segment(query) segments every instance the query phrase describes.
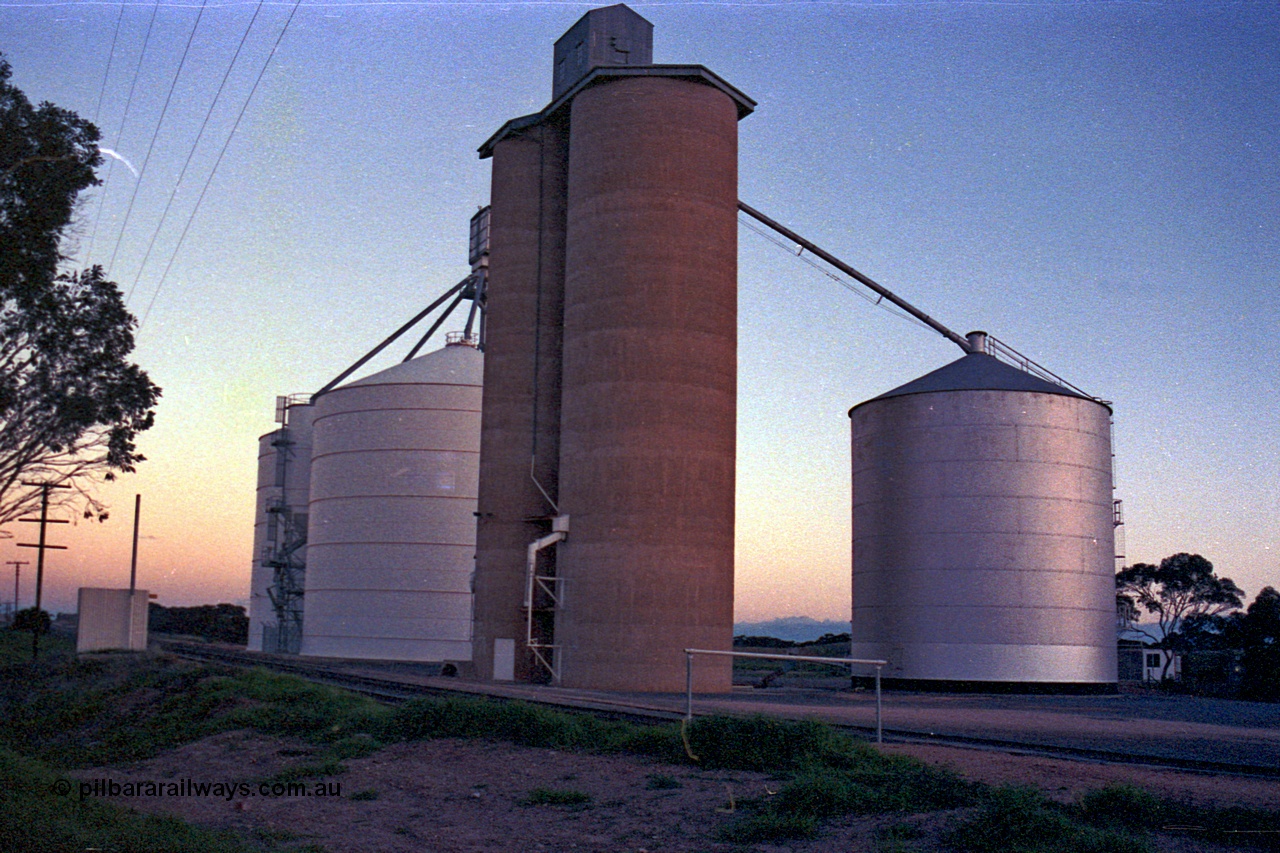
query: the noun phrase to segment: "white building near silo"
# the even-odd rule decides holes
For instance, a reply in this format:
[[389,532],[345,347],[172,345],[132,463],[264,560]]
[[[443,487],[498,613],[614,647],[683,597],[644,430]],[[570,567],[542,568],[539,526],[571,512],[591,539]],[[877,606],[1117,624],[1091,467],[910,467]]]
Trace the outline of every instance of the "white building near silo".
[[886,683],[907,687],[1113,692],[1116,682],[1113,503],[1109,408],[1100,402],[1011,367],[982,352],[974,353],[851,409],[853,480],[853,658],[887,659]]
[[483,355],[472,345],[457,343],[324,393],[314,400],[305,608],[301,654],[310,656],[419,661],[470,661],[471,629]]

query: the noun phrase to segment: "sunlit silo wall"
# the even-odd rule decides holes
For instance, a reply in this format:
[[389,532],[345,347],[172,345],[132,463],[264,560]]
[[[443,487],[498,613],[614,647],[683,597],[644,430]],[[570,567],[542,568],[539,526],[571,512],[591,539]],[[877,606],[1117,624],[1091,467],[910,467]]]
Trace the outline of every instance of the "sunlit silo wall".
[[[248,649],[256,651],[297,651],[299,619],[302,613],[301,597],[288,601],[291,592],[300,596],[306,556],[305,540],[309,497],[311,447],[313,407],[300,404],[282,404],[278,414],[286,417],[286,425],[259,438],[258,470],[249,614]],[[289,607],[283,636],[272,600],[273,593]],[[283,582],[286,587],[291,580],[297,583],[297,590],[279,589],[277,584]],[[293,570],[282,576],[278,563],[288,563]]]
[[[477,551],[475,664],[482,678],[552,679],[566,686],[653,691],[684,689],[684,647],[729,648],[732,631],[736,352],[737,121],[750,113],[755,103],[701,65],[652,65],[652,26],[622,4],[589,12],[556,43],[552,101],[542,112],[508,121],[480,150],[493,158],[488,330]],[[724,659],[699,660],[694,687],[701,691],[730,689],[730,666]],[[565,531],[568,537],[535,553],[533,573],[527,562],[531,544]],[[531,575],[542,585],[528,598]]]
[[989,355],[976,353],[851,409],[853,481],[853,657],[889,660],[884,674],[891,684],[915,687],[1111,692],[1116,682],[1110,411],[1106,406],[1001,363]]
[[465,661],[471,658],[472,575],[475,546],[475,519],[483,356],[471,346],[453,345],[325,393],[315,401],[306,603],[302,650],[303,655],[396,660]]
[[[571,518],[572,530],[556,556],[564,593],[555,624],[563,685],[653,691],[680,690],[685,679],[682,648],[728,649],[732,639],[736,401],[737,107],[727,94],[701,82],[663,77],[631,77],[604,82],[578,94],[571,106],[565,289],[560,482],[560,509]],[[728,659],[700,659],[696,687],[705,690],[730,689]]]

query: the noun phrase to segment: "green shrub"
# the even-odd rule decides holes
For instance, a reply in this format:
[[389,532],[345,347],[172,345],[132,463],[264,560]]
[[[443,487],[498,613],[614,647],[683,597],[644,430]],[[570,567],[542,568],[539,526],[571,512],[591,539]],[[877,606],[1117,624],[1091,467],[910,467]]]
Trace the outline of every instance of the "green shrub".
[[1078,807],[1079,813],[1085,820],[1096,824],[1141,829],[1158,826],[1163,819],[1165,809],[1160,800],[1150,793],[1127,784],[1114,784],[1100,789],[1087,792],[1079,798]]
[[811,839],[818,835],[818,822],[814,817],[806,815],[785,814],[772,811],[764,811],[740,818],[722,827],[717,834],[721,840],[740,844],[764,843],[797,839]]
[[1060,808],[1048,802],[1039,790],[1029,787],[1002,787],[991,792],[987,801],[977,813],[948,832],[944,839],[949,846],[965,853],[1147,853],[1149,847],[1145,840],[1125,833],[1098,829],[1075,822]]
[[749,717],[708,716],[696,719],[688,727],[689,746],[703,767],[748,770],[765,772],[794,769],[813,763],[827,763],[832,757],[848,753],[853,747],[853,741],[825,724],[812,721],[787,721],[757,715]]

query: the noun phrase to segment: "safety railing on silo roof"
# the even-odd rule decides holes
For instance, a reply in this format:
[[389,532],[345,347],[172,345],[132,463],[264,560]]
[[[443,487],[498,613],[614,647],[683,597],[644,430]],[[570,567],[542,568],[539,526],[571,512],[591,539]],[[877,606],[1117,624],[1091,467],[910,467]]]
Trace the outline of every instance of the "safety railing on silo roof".
[[843,665],[849,665],[851,677],[855,666],[875,666],[876,726],[876,743],[882,743],[882,711],[881,670],[889,661],[883,660],[824,657],[712,650],[683,649],[686,656],[686,705],[685,720],[691,722],[693,715],[692,661],[694,655],[701,655],[734,657]]

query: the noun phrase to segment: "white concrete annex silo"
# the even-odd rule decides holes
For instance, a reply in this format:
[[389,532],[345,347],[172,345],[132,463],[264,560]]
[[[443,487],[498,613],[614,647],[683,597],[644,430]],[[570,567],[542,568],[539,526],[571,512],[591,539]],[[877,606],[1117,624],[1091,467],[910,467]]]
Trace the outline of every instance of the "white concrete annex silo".
[[[297,652],[301,634],[303,574],[305,570],[307,520],[310,475],[312,407],[295,398],[280,397],[277,403],[277,419],[281,427],[260,437],[249,613],[248,649],[253,651]],[[283,613],[284,631],[279,630]]]
[[851,409],[853,470],[853,658],[887,659],[886,684],[921,688],[1114,692],[1116,680],[1113,505],[1109,407],[1005,364],[984,353],[973,352],[950,364]]
[[475,347],[461,342],[334,389],[315,399],[305,618],[301,654],[314,656],[417,661],[470,661],[471,626],[483,356]]

